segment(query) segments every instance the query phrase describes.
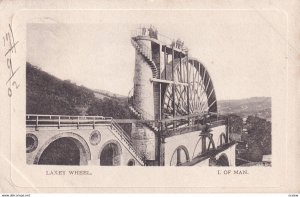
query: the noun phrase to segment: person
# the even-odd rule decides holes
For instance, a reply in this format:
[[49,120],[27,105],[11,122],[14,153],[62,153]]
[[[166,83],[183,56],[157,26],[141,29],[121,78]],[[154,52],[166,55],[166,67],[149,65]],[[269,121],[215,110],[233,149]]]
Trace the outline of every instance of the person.
[[181,42],[181,47],[179,48],[183,49],[184,45],[184,41]]
[[185,46],[182,50],[186,53],[188,53],[188,48],[186,47]]
[[179,39],[179,44],[178,49],[181,49],[182,45],[182,41],[180,40]]
[[150,39],[151,38],[153,38],[153,32],[154,34],[153,29],[152,25],[150,25],[149,32]]
[[144,26],[142,29],[142,35],[145,36],[146,34],[146,28]]
[[174,47],[175,47],[175,40],[173,38],[171,46]]
[[179,48],[180,39],[178,39],[177,38],[175,47],[178,48]]
[[155,29],[154,34],[154,38],[157,39],[158,39],[158,31],[159,30]]

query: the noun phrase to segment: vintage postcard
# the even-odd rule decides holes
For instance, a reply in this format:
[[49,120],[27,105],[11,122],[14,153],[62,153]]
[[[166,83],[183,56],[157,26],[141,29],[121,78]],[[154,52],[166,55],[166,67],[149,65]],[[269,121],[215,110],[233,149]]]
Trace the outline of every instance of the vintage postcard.
[[297,47],[292,33],[299,33],[299,28],[293,25],[295,19],[289,6],[279,9],[271,5],[261,5],[229,7],[220,3],[199,5],[192,7],[180,8],[178,2],[171,8],[162,2],[159,7],[121,6],[113,8],[108,4],[96,4],[94,9],[85,7],[69,9],[63,5],[57,8],[32,3],[24,7],[11,2],[5,2],[7,7],[16,7],[2,16],[0,37],[1,87],[3,102],[2,120],[5,125],[1,130],[1,137],[4,141],[1,147],[1,158],[3,164],[1,186],[4,191],[51,191],[122,192],[126,191],[163,192],[189,191],[194,192],[233,192],[242,191],[295,192],[299,191],[297,162],[299,158],[299,140],[296,132],[299,103],[298,70]]

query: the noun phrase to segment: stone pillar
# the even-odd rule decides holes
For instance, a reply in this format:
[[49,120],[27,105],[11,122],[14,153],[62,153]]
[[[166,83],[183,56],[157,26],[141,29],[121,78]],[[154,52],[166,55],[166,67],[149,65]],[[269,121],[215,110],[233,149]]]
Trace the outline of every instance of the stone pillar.
[[134,145],[140,153],[144,158],[142,159],[151,160],[155,160],[155,152],[156,146],[155,141],[155,135],[153,131],[152,131],[144,125],[139,123],[140,124],[136,124],[136,128],[133,132],[132,130],[132,141]]
[[166,139],[162,138],[160,144],[160,156],[159,154],[160,158],[160,166],[165,166],[166,161],[165,160],[165,140]]
[[[153,84],[150,80],[152,77],[152,71],[150,66],[141,53],[136,50],[135,66],[134,83],[134,107],[142,114],[145,119],[150,119],[154,117],[154,101],[153,88]],[[140,42],[147,46],[145,43],[146,41],[138,41]],[[147,47],[151,50],[151,45]],[[148,42],[150,43],[150,41],[147,41]]]
[[98,159],[94,159],[88,160],[88,165],[98,165],[99,167],[100,163],[100,159],[96,158]]
[[230,162],[230,166],[236,166],[235,160],[236,162],[235,158],[236,160],[236,151],[235,153],[236,148],[236,144],[234,144],[230,149],[230,154],[228,155],[229,157]]
[[[153,84],[150,80],[152,77],[152,71],[150,66],[143,55],[138,51],[136,50],[135,64],[134,85],[134,99],[133,104],[135,109],[141,114],[144,119],[154,119],[154,103]],[[153,131],[146,126],[142,124],[137,124],[135,130],[132,130],[132,139],[133,143],[139,152],[148,160],[155,160],[155,135]],[[151,42],[146,40],[139,40],[138,42],[143,46],[147,46],[149,51],[151,49]],[[151,59],[153,57],[148,57]]]

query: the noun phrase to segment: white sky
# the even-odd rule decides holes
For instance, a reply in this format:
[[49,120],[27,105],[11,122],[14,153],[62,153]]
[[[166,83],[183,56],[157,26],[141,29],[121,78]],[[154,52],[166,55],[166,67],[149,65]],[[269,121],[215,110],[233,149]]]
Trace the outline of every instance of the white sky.
[[[191,17],[187,14],[182,17],[183,22],[173,20],[167,24],[163,21],[154,24],[159,32],[172,38],[181,38],[190,50],[190,55],[203,63],[209,71],[215,87],[218,100],[223,99],[235,99],[259,96],[271,96],[270,68],[277,65],[274,61],[274,52],[279,50],[277,33],[268,23],[256,14],[238,14],[213,14],[197,19],[192,17],[193,23],[184,18]],[[130,32],[140,25],[129,21],[128,23],[71,24],[28,24],[27,29],[27,61],[62,79],[68,79],[77,84],[93,89],[101,89],[121,94],[126,95],[133,86],[134,56],[134,49],[130,43]]]

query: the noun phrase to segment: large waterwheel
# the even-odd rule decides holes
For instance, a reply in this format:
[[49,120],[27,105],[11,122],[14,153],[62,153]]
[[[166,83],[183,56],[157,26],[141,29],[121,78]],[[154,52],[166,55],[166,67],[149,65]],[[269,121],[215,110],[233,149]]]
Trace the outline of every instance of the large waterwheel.
[[162,74],[164,75],[167,80],[175,81],[175,84],[167,84],[163,87],[162,92],[163,95],[162,100],[162,107],[163,117],[166,118],[177,116],[182,116],[196,114],[202,115],[206,114],[210,112],[217,113],[217,103],[216,96],[213,84],[210,76],[205,66],[195,59],[189,59],[187,64],[187,57],[182,58],[177,58],[172,61],[168,63]]

